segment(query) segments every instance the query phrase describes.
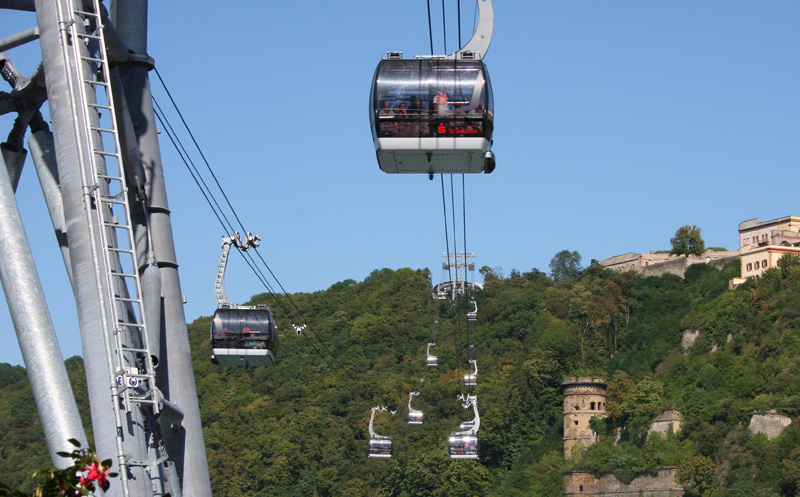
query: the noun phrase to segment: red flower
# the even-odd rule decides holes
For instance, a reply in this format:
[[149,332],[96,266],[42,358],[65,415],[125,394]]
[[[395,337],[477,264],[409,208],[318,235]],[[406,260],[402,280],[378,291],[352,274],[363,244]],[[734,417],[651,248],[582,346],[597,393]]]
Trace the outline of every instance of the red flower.
[[[100,487],[104,490],[108,488],[108,483],[107,478],[109,471],[100,464],[94,461],[90,466],[85,466],[83,470],[88,472],[85,478],[87,483],[91,485],[93,481],[96,481]],[[82,485],[85,488],[93,489],[86,485],[83,485],[84,477],[81,478]]]

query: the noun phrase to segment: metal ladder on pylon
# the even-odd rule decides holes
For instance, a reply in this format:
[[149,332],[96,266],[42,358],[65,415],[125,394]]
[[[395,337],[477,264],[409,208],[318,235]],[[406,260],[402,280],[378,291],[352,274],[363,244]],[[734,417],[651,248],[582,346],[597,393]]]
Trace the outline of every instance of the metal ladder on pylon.
[[142,466],[151,473],[164,458],[154,461],[132,461],[125,452],[122,439],[126,413],[141,407],[143,416],[159,414],[159,401],[155,381],[154,365],[147,342],[141,284],[128,196],[129,192],[122,158],[105,41],[103,36],[100,0],[91,0],[92,11],[75,9],[77,2],[70,1],[71,10],[66,10],[64,2],[59,2],[59,20],[65,54],[74,64],[66,64],[76,112],[83,112],[83,126],[76,120],[76,132],[82,134],[91,149],[89,158],[80,149],[85,199],[92,204],[97,224],[90,223],[90,233],[94,233],[93,249],[101,248],[94,256],[98,271],[98,285],[101,293],[107,293],[101,304],[104,323],[111,323],[105,334],[112,395],[117,425],[117,440],[119,471],[124,496],[129,495],[127,469],[132,466]]

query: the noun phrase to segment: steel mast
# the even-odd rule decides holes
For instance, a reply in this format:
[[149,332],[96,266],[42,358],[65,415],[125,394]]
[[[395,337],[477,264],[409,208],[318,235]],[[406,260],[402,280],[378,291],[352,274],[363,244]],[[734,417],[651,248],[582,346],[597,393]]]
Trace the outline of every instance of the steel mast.
[[[21,111],[11,135],[19,138],[20,150],[2,151],[11,181],[0,180],[4,198],[11,199],[25,156],[21,143],[26,127],[31,126],[30,146],[76,299],[96,449],[100,459],[112,459],[120,477],[105,494],[112,496],[210,496],[211,493],[168,208],[147,75],[154,63],[146,54],[147,1],[133,0],[112,5],[114,20],[121,26],[118,34],[99,0],[5,0],[0,6],[36,12],[37,26],[0,42],[4,50],[39,37],[45,78],[10,82],[10,60],[0,62],[3,75],[14,87],[11,100],[23,100],[33,111]],[[70,420],[76,410],[68,388],[44,405],[39,398],[60,370],[51,363],[63,365],[43,300],[31,285],[30,295],[8,296],[22,279],[38,283],[27,246],[10,244],[0,263],[2,276],[42,421],[46,426],[57,413],[65,413]],[[66,436],[86,442],[78,421],[45,429],[51,451],[63,450]],[[37,111],[46,97],[54,130],[51,136]],[[3,219],[15,220],[13,200],[3,203]],[[4,233],[22,232],[21,227],[11,223]],[[0,114],[16,111],[10,105],[0,105]],[[40,348],[50,352],[35,354],[25,352]]]

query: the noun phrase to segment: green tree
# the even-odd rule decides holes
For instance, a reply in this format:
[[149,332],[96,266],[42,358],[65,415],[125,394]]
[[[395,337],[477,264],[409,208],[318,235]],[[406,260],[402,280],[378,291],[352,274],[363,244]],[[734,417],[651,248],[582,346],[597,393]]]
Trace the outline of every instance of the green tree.
[[579,277],[582,270],[581,263],[582,258],[578,251],[561,250],[551,260],[549,264],[553,281],[557,284],[567,279],[575,279]]
[[800,448],[795,448],[789,457],[783,460],[782,464],[783,466],[783,477],[785,482],[792,492],[791,495],[796,495],[800,494]]
[[626,414],[623,409],[623,403],[625,399],[634,389],[636,385],[628,376],[626,372],[617,370],[613,375],[611,380],[608,385],[607,392],[607,399],[606,410],[608,417],[621,425],[626,419]]
[[484,266],[479,269],[480,274],[484,277],[484,282],[487,283],[501,279],[503,279],[503,268],[500,266],[491,267],[487,266]]
[[708,457],[700,455],[685,458],[679,467],[676,477],[678,481],[684,488],[686,497],[708,497],[712,495],[714,488],[714,482],[715,466],[713,461]]
[[702,255],[705,251],[705,244],[700,234],[701,229],[694,225],[684,225],[677,230],[674,237],[670,239],[672,247],[670,254],[675,255]]

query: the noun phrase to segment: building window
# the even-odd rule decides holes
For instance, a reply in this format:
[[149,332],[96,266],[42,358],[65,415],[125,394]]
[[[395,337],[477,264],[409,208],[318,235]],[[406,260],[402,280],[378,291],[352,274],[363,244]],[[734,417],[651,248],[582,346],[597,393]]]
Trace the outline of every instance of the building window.
[[752,264],[750,263],[749,262],[746,266],[746,270],[749,271],[753,270],[752,269]]
[[595,402],[591,402],[590,407],[591,410],[595,410],[596,404]]
[[767,259],[764,259],[762,262],[762,266],[763,268],[767,268],[768,267],[768,263]]
[[757,260],[755,263],[755,268],[756,270],[759,269],[759,263]]

